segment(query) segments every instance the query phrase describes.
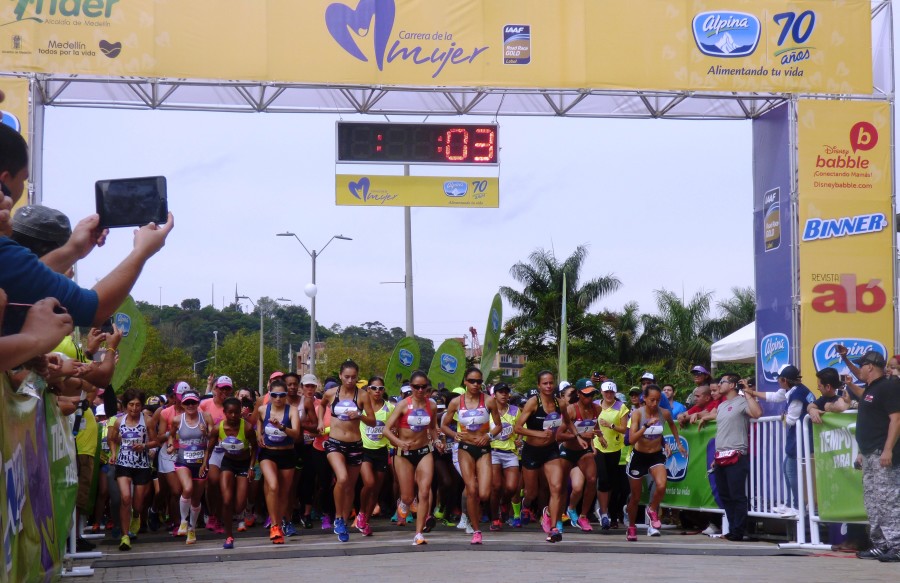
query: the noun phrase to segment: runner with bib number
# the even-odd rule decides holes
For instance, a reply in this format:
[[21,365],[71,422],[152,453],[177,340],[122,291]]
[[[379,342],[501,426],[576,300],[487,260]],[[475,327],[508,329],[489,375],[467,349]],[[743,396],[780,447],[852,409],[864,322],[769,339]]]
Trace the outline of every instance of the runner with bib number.
[[360,421],[360,428],[363,445],[362,465],[360,472],[363,484],[360,496],[360,509],[356,523],[357,529],[365,536],[371,536],[372,531],[368,521],[373,511],[389,467],[389,449],[390,443],[384,433],[387,420],[394,409],[394,405],[384,400],[385,388],[383,378],[374,376],[369,379],[368,392],[375,415],[375,426],[368,426]]
[[196,526],[206,482],[207,465],[205,459],[207,440],[213,426],[212,420],[209,414],[199,412],[199,394],[191,390],[184,393],[181,400],[184,412],[173,417],[169,433],[167,452],[171,454],[177,450],[177,457],[175,463],[175,472],[181,485],[182,494],[179,500],[181,522],[177,535],[187,535],[186,544],[191,545],[196,543]]

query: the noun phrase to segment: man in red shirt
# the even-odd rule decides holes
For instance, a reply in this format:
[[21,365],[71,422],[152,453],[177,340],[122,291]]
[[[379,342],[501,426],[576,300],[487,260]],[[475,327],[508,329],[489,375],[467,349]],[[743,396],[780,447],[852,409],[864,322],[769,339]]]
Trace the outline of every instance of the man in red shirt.
[[690,423],[695,423],[699,422],[702,414],[713,410],[718,406],[718,402],[713,400],[711,390],[708,385],[702,385],[695,388],[693,392],[694,400],[694,405],[686,411],[680,414],[677,419],[682,428]]

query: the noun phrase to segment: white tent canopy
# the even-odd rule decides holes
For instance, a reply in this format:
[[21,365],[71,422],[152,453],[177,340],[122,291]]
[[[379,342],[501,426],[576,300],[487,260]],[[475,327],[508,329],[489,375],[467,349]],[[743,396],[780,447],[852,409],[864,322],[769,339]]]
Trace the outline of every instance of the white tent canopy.
[[711,362],[720,362],[755,363],[756,355],[756,323],[752,322],[747,325],[713,344],[711,348]]

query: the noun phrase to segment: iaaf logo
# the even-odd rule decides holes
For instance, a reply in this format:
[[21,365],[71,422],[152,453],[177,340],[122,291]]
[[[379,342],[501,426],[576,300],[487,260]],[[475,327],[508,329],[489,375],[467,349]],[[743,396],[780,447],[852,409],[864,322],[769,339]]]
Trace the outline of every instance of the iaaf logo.
[[857,274],[840,274],[840,283],[822,283],[812,287],[812,292],[819,295],[811,300],[812,309],[821,313],[837,312],[842,313],[877,313],[885,307],[887,300],[887,296],[880,279],[872,279],[865,283],[857,284]]
[[715,11],[698,13],[694,18],[692,25],[694,38],[698,48],[702,53],[712,57],[729,58],[748,56],[754,52],[759,42],[761,31],[760,20],[754,15],[741,12]]
[[[360,0],[355,9],[343,3],[332,3],[325,10],[325,23],[328,31],[341,48],[360,61],[368,62],[368,58],[358,45],[356,39],[367,37],[374,20],[374,32],[372,40],[376,64],[379,70],[383,71],[385,65],[399,59],[418,65],[437,65],[432,77],[437,78],[448,64],[455,65],[471,64],[480,54],[488,50],[489,46],[475,47],[468,51],[455,43],[452,33],[439,31],[430,32],[400,30],[397,38],[388,50],[388,44],[393,33],[396,13],[395,0]],[[400,40],[442,41],[442,45],[431,49],[419,44],[402,45]]]
[[825,145],[823,149],[824,155],[817,155],[816,168],[840,168],[866,170],[870,167],[870,161],[857,153],[871,150],[878,144],[879,136],[877,129],[871,122],[859,121],[851,128],[849,138],[852,154],[847,151],[846,147],[842,148],[831,145]]
[[847,355],[849,359],[859,358],[869,351],[876,351],[886,358],[888,354],[883,344],[873,339],[859,338],[829,338],[816,343],[813,350],[813,358],[816,371],[828,367],[834,367],[842,377],[850,372],[835,348],[839,345],[846,347],[848,351]]
[[790,342],[786,334],[780,333],[773,333],[765,336],[760,343],[760,353],[762,361],[762,370],[765,380],[773,383],[777,382],[778,372],[782,366],[790,361],[789,354]]

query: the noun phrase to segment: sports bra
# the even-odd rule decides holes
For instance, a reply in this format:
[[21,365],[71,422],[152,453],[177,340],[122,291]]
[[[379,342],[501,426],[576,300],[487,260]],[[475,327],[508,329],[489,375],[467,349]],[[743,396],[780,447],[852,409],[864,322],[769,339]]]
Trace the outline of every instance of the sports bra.
[[[646,427],[642,437],[649,440],[654,439],[661,439],[663,434],[664,427],[662,422],[661,411],[660,412],[660,416],[654,424]],[[642,420],[646,418],[647,414],[645,407],[641,407],[641,416]]]
[[339,386],[336,390],[331,406],[332,417],[344,421],[350,421],[349,413],[353,411],[360,413],[358,402],[358,397],[359,389],[357,388],[352,399],[346,399],[338,401],[341,389]]
[[185,414],[181,414],[181,420],[177,430],[178,448],[177,461],[179,465],[190,464],[197,464],[202,463],[205,455],[207,440],[206,436],[201,427],[205,422],[202,412],[198,417],[197,423],[193,426],[189,425]]
[[219,423],[219,446],[228,454],[236,455],[250,449],[250,444],[246,437],[245,431],[246,423],[244,419],[240,419],[240,423],[237,436],[227,436],[225,432],[224,420]]
[[576,416],[573,424],[577,433],[582,434],[592,430],[597,426],[597,418],[589,418],[585,419],[583,415],[582,409],[576,402],[575,406]]
[[554,396],[553,401],[557,410],[549,413],[544,410],[542,401],[539,395],[535,397],[537,400],[537,407],[534,413],[528,417],[525,424],[527,429],[539,431],[544,431],[549,429],[555,432],[561,425],[562,419],[559,409],[559,405],[558,400]]
[[459,411],[458,415],[459,421],[459,432],[464,434],[470,432],[485,431],[489,429],[490,417],[489,411],[485,405],[485,396],[482,392],[479,398],[479,402],[476,408],[470,409],[466,408],[465,394],[460,395],[459,400]]
[[[294,442],[293,438],[289,437],[285,432],[269,423],[271,412],[271,402],[266,407],[266,412],[263,420],[264,434],[264,446],[271,447],[294,446]],[[285,406],[284,415],[281,422],[284,427],[291,428],[291,424],[289,406]]]
[[412,396],[405,399],[407,408],[400,417],[398,424],[400,428],[408,428],[415,432],[420,432],[426,429],[430,426],[432,420],[430,411],[430,407],[426,402],[426,408],[414,408],[412,401]]

